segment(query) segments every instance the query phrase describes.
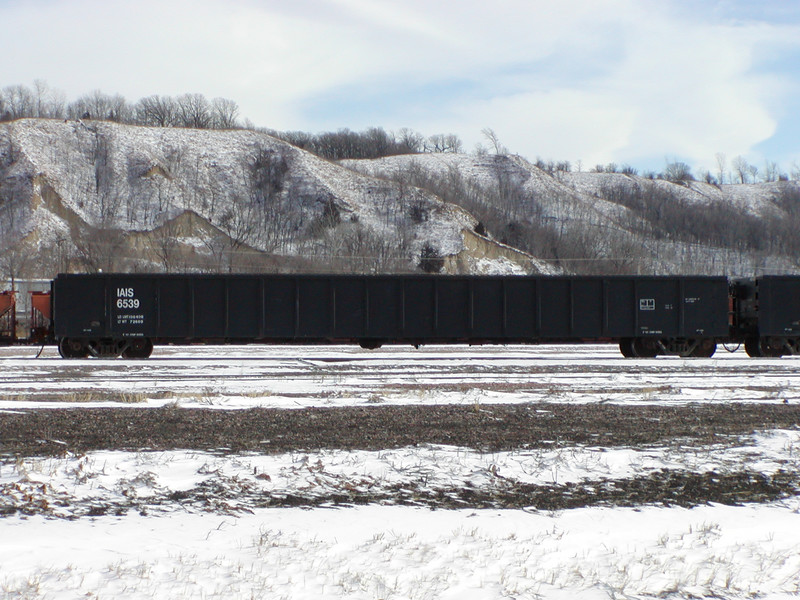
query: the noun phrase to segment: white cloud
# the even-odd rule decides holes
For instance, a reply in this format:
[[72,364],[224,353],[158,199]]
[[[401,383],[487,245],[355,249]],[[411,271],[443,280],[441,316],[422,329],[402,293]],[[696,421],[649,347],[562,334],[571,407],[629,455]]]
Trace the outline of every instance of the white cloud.
[[[632,162],[670,154],[697,161],[718,151],[743,155],[774,133],[787,88],[778,78],[752,72],[766,51],[798,50],[798,24],[736,22],[735,6],[728,23],[693,14],[682,2],[567,0],[561,2],[520,0],[432,2],[425,0],[235,0],[144,0],[134,3],[79,0],[0,3],[0,20],[5,25],[0,50],[15,60],[5,61],[0,86],[43,79],[72,98],[98,88],[134,99],[151,94],[177,94],[190,91],[236,99],[243,115],[266,127],[301,129],[321,124],[307,110],[328,111],[332,128],[357,125],[410,126],[427,133],[457,131],[471,146],[484,126],[492,126],[507,146],[523,155],[594,162]],[[368,118],[360,113],[362,89],[376,99]],[[321,98],[337,98],[337,106],[319,106]],[[381,98],[381,85],[390,83],[391,91]],[[428,98],[421,91],[433,86],[438,90]],[[340,90],[351,93],[352,110]]]
[[[777,77],[753,74],[754,61],[761,47],[781,39],[785,42],[791,32],[782,26],[729,26],[688,22],[658,10],[639,11],[631,5],[617,23],[617,39],[600,38],[597,49],[609,44],[614,51],[598,56],[584,56],[591,64],[603,66],[596,75],[579,78],[559,78],[557,72],[547,81],[548,87],[541,90],[535,76],[520,83],[529,90],[497,96],[462,107],[458,116],[476,132],[486,124],[494,128],[506,145],[530,157],[581,160],[586,164],[647,161],[658,169],[666,155],[675,155],[692,162],[712,161],[715,153],[744,154],[776,132],[778,121],[772,110],[776,98],[786,95]],[[580,32],[562,31],[565,38],[580,37]]]

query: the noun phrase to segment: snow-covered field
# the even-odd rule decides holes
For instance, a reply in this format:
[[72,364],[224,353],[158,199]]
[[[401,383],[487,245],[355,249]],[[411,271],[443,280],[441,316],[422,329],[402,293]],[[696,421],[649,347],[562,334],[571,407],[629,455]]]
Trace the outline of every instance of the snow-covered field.
[[[315,508],[262,508],[253,498],[298,493],[323,496],[330,491],[420,489],[435,493],[467,485],[484,489],[511,481],[533,485],[643,477],[666,469],[725,474],[747,469],[767,475],[800,473],[800,428],[761,430],[723,444],[665,444],[643,447],[593,447],[573,445],[491,452],[451,446],[425,445],[376,451],[298,451],[282,454],[231,454],[201,451],[140,452],[104,451],[54,457],[0,457],[0,483],[5,505],[46,502],[53,517],[25,516],[17,511],[0,518],[0,595],[5,598],[459,598],[795,598],[800,592],[800,496],[765,503],[736,505],[597,507],[555,511],[479,509],[435,510],[422,506],[322,504]],[[460,404],[468,408],[504,403],[608,403],[676,407],[694,403],[758,403],[766,406],[797,403],[800,359],[750,360],[740,351],[710,359],[625,360],[610,346],[546,346],[537,348],[387,348],[377,351],[323,347],[158,348],[150,361],[62,361],[48,348],[38,359],[34,348],[0,348],[0,411],[73,407],[281,408],[370,406],[388,404]],[[224,499],[210,504],[184,492],[200,489],[225,489]],[[108,508],[124,505],[130,509],[116,513]]]
[[152,358],[142,362],[117,360],[61,360],[52,346],[36,359],[38,348],[0,348],[0,408],[72,407],[177,405],[204,408],[295,408],[390,404],[482,404],[538,402],[664,404],[800,401],[800,359],[749,359],[742,348],[730,354],[721,346],[713,359],[683,359],[669,356],[651,360],[624,360],[615,345],[587,345],[583,346],[496,347],[432,346],[415,349],[391,346],[372,351],[353,347],[236,346],[157,347]]
[[2,525],[0,588],[7,598],[366,598],[451,598],[455,599],[520,598],[795,598],[798,588],[797,502],[777,506],[617,509],[582,509],[552,514],[517,511],[432,511],[421,509],[371,506],[339,510],[269,509],[238,517],[211,515],[134,516],[88,520],[5,519]]

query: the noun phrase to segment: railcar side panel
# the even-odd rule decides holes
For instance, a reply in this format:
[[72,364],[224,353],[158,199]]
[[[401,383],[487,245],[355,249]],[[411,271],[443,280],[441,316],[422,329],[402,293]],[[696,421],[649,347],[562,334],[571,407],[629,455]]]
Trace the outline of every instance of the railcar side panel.
[[57,338],[64,337],[103,337],[107,335],[110,328],[109,317],[109,308],[106,302],[106,278],[73,276],[69,277],[59,276],[54,282],[54,334]]
[[219,339],[226,337],[226,323],[228,314],[227,305],[226,280],[221,278],[204,278],[193,281],[193,337]]
[[435,307],[437,311],[436,328],[436,336],[457,340],[468,339],[471,335],[469,326],[473,316],[470,298],[469,281],[461,276],[451,278],[437,278],[435,284],[436,297],[435,302]]
[[332,289],[330,299],[333,324],[332,331],[332,337],[336,339],[352,339],[361,336],[369,335],[369,323],[367,319],[367,310],[369,303],[366,281],[360,278],[348,278],[344,279],[331,279]]
[[254,277],[243,277],[227,279],[227,325],[225,338],[248,340],[263,337],[264,319],[264,313],[262,291],[262,279]]
[[298,306],[298,314],[296,338],[316,339],[329,337],[333,334],[331,308],[331,278],[317,277],[297,279]]
[[588,278],[586,279],[573,279],[570,285],[570,321],[571,335],[580,338],[598,338],[608,335],[604,321],[605,304],[604,289],[604,280],[600,278]]
[[503,285],[503,320],[501,329],[494,334],[491,338],[499,339],[532,340],[537,337],[538,332],[541,328],[541,307],[537,305],[537,295],[541,286],[539,278],[516,278],[510,277],[502,279]]
[[401,293],[401,318],[399,338],[422,340],[434,337],[436,330],[438,312],[439,308],[436,302],[435,278],[403,278]]
[[0,293],[0,344],[12,344],[16,339],[16,299],[14,291],[4,291]]
[[678,281],[670,278],[665,280],[648,278],[635,281],[635,302],[633,308],[636,313],[636,336],[669,337],[681,335],[679,327],[679,314],[682,305],[678,293]]
[[[163,277],[156,281],[157,290],[153,299],[155,304],[151,311],[145,310],[143,314],[153,314],[151,319],[155,321],[153,337],[172,339],[175,338],[180,339],[191,338],[194,334],[194,312],[193,307],[194,287],[191,280],[185,277]],[[146,323],[146,330],[151,330],[148,323]]]
[[565,338],[570,337],[570,319],[572,312],[572,304],[574,299],[570,297],[570,280],[565,278],[536,278],[537,293],[534,306],[538,309],[537,328],[532,334],[537,332],[542,338]]
[[[115,336],[128,338],[143,337],[153,337],[158,330],[159,316],[158,310],[159,294],[159,280],[143,276],[125,277],[108,276],[103,287],[110,317],[107,325],[105,337]],[[91,305],[97,303],[91,296],[87,296],[86,303]]]
[[297,310],[298,302],[296,280],[289,278],[282,278],[274,276],[266,276],[264,280],[264,323],[264,338],[291,338],[296,334],[297,324]]
[[728,283],[726,278],[692,278],[680,279],[678,283],[680,291],[679,298],[681,302],[679,318],[679,332],[682,337],[704,336],[722,338],[729,335],[729,313]]
[[471,302],[472,310],[470,324],[472,334],[479,339],[485,339],[500,335],[503,329],[504,317],[503,304],[503,281],[495,278],[477,279],[470,280],[471,292]]
[[[323,342],[372,340],[377,343],[476,342],[525,342],[646,337],[726,337],[728,285],[724,277],[544,277],[253,275],[111,275],[59,275],[53,283],[55,338],[109,339],[148,338],[164,341],[218,340]],[[775,313],[768,325],[783,334],[794,326],[800,331],[799,279],[764,278],[760,289],[762,303]]]
[[636,302],[635,280],[630,278],[609,278],[604,281],[603,309],[604,335],[614,338],[619,337],[634,337],[636,333],[636,317],[638,309]]
[[758,296],[758,331],[761,336],[787,336],[791,337],[800,336],[800,277],[782,276],[764,276],[756,280]]
[[389,340],[397,337],[401,334],[404,311],[402,303],[403,289],[403,281],[397,278],[381,277],[377,278],[365,278],[367,294],[365,298],[367,319],[366,337]]

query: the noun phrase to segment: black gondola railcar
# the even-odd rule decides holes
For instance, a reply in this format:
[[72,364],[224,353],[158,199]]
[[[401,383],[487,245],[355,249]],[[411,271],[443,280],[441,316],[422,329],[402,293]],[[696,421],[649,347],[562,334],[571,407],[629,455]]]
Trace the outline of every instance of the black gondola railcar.
[[752,280],[743,280],[735,282],[732,286],[732,300],[736,305],[735,312],[737,316],[736,329],[737,337],[744,340],[745,348],[750,357],[778,357],[788,354],[800,354],[800,276],[763,276]]
[[386,344],[525,344],[567,342],[617,341],[624,355],[647,357],[669,352],[687,356],[711,356],[718,340],[729,338],[728,282],[725,277],[434,276],[430,275],[244,275],[60,274],[53,282],[53,334],[62,356],[71,358],[88,356],[142,358],[150,355],[154,344],[180,343],[357,344],[370,349]]

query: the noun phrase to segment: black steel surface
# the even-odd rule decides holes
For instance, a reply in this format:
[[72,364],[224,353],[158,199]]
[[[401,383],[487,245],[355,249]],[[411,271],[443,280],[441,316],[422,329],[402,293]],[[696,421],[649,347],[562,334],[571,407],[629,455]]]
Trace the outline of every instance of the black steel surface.
[[[377,341],[381,343],[476,342],[530,342],[556,340],[615,339],[629,337],[723,337],[727,335],[728,282],[725,277],[626,277],[385,275],[381,276],[319,275],[180,275],[100,274],[92,275],[59,275],[54,282],[55,337],[116,338],[146,337],[165,341],[224,340],[294,342]],[[783,302],[783,288],[771,286],[767,296],[775,302]],[[777,318],[782,328],[790,315],[779,314]]]
[[784,276],[765,276],[757,279],[758,307],[758,330],[760,336],[785,336],[790,337],[800,335],[800,277]]

